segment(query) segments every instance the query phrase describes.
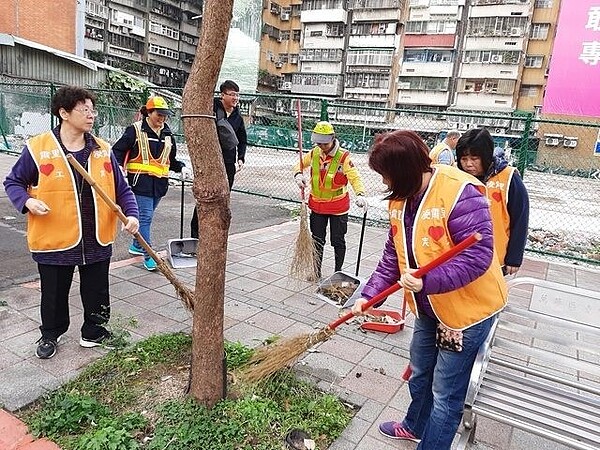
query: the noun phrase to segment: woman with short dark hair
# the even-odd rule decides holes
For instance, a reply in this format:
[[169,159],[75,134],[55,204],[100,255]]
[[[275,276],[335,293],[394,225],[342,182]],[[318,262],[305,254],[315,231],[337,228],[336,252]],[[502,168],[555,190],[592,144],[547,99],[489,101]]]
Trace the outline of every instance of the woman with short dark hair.
[[[418,450],[449,450],[459,425],[470,374],[478,349],[488,334],[494,317],[506,304],[507,290],[498,262],[493,256],[492,224],[483,185],[473,178],[448,165],[431,166],[427,145],[412,131],[395,131],[377,136],[369,154],[369,166],[381,175],[388,190],[390,229],[381,260],[362,291],[363,298],[357,300],[351,311],[356,314],[369,313],[361,308],[372,297],[399,280],[403,286],[405,298],[416,317],[410,351],[412,373],[409,384],[412,400],[403,420],[385,422],[379,425],[380,432],[389,438],[419,442]],[[477,231],[482,240],[418,279],[411,274]]]
[[494,140],[487,129],[470,129],[458,141],[456,150],[458,168],[474,176],[486,185],[492,220],[494,227],[494,242],[499,261],[505,274],[510,275],[515,274],[522,264],[528,232],[529,206],[529,200],[527,191],[517,169],[509,165],[502,154],[494,155]]
[[120,206],[128,221],[124,228],[132,234],[138,231],[138,211],[133,194],[122,174],[108,144],[90,133],[97,115],[94,94],[80,87],[67,86],[59,88],[51,100],[51,113],[58,118],[59,124],[52,130],[29,139],[21,155],[4,182],[7,195],[18,211],[28,214],[27,239],[32,256],[38,265],[41,287],[41,334],[36,351],[37,358],[48,359],[55,355],[60,337],[67,331],[70,323],[69,306],[69,294],[75,267],[79,267],[80,291],[84,312],[84,319],[81,331],[80,346],[87,347],[104,346],[111,336],[105,325],[110,315],[109,286],[109,267],[113,244],[117,230],[117,217],[107,204],[94,195],[90,186],[68,162],[66,156],[71,155],[85,168],[100,187]]

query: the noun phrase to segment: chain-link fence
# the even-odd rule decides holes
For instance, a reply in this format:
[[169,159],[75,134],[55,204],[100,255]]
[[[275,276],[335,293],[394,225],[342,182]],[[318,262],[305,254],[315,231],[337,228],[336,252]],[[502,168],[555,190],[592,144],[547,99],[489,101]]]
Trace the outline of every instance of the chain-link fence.
[[[486,126],[494,138],[496,150],[521,172],[530,196],[531,209],[528,251],[592,263],[600,263],[600,162],[599,123],[539,119],[528,113],[514,113],[510,115],[475,114],[457,111],[438,112],[407,109],[393,109],[359,106],[355,103],[278,95],[242,94],[240,105],[247,124],[249,146],[244,170],[236,176],[234,190],[298,203],[298,191],[292,177],[292,168],[299,159],[297,125],[298,103],[302,120],[302,143],[305,150],[311,148],[310,136],[312,127],[318,120],[327,119],[333,123],[342,146],[352,152],[353,161],[360,171],[366,188],[370,206],[369,219],[383,223],[387,221],[386,204],[381,200],[385,188],[378,175],[368,168],[367,153],[375,134],[389,130],[406,129],[417,131],[430,147],[441,141],[449,130],[463,131],[476,126]],[[26,137],[48,130],[53,123],[49,113],[49,102],[55,88],[51,85],[0,84],[0,149],[19,152]],[[145,101],[150,92],[138,93],[118,91],[94,90],[98,96],[97,107],[99,113],[94,132],[112,144],[120,137],[126,126],[136,119],[139,108]],[[189,161],[180,114],[181,92],[159,93],[167,97],[175,112],[168,122],[177,137],[179,158],[185,162]],[[359,218],[362,212],[353,207],[349,214]]]

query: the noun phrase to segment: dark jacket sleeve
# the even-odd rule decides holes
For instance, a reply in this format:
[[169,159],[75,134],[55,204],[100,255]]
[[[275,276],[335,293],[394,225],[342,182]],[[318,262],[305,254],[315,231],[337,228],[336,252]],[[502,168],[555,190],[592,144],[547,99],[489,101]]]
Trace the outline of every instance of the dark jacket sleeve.
[[19,158],[4,181],[4,185],[5,191],[9,199],[16,209],[24,215],[28,210],[25,206],[26,201],[30,198],[28,191],[29,187],[38,183],[38,169],[26,145]]
[[506,255],[504,260],[504,264],[509,266],[520,267],[522,263],[524,251],[526,245],[528,232],[529,208],[529,200],[528,193],[519,174],[515,172],[510,182],[507,206],[510,222],[510,235]]
[[171,132],[171,134],[172,146],[169,157],[170,165],[169,169],[174,172],[179,173],[180,173],[183,167],[185,167],[185,163],[182,162],[176,159],[177,149],[175,138]]
[[493,256],[493,238],[491,217],[486,197],[482,194],[472,185],[467,185],[459,198],[448,219],[448,228],[452,239],[455,245],[477,232],[481,234],[482,239],[437,268],[433,269],[423,277],[423,289],[425,294],[437,294],[452,291],[468,284],[483,275],[490,267]]
[[236,130],[236,135],[239,142],[237,147],[237,151],[238,155],[237,159],[245,163],[245,157],[247,145],[247,135],[245,126],[242,115],[238,114],[240,122],[239,126]]
[[133,125],[128,126],[119,140],[112,146],[112,150],[117,161],[120,167],[124,167],[125,161],[127,159],[131,159],[137,156],[136,135]]

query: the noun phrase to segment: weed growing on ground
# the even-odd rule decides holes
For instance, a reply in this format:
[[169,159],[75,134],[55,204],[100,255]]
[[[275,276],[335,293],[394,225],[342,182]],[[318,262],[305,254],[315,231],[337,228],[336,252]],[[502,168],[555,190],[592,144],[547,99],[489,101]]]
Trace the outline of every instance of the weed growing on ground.
[[[101,450],[108,449],[131,450],[143,449],[154,450],[223,450],[242,449],[263,450],[280,449],[286,433],[295,428],[304,429],[317,443],[318,448],[325,449],[348,424],[353,412],[334,396],[322,393],[309,384],[298,380],[290,370],[281,371],[270,379],[251,386],[235,383],[229,386],[230,395],[209,410],[185,395],[189,373],[189,363],[191,355],[191,337],[179,333],[152,337],[120,351],[113,351],[87,368],[76,378],[23,413],[23,418],[36,436],[45,436],[56,442],[65,450]],[[225,351],[228,369],[233,370],[246,363],[254,351],[239,343],[226,343]]]

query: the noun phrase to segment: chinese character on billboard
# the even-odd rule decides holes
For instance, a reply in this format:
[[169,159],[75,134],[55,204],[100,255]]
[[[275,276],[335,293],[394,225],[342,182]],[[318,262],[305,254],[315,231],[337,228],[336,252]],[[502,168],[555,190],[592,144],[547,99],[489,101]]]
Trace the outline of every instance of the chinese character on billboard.
[[600,0],[578,0],[563,2],[559,17],[542,112],[548,114],[600,117],[600,89],[597,84],[600,77]]

